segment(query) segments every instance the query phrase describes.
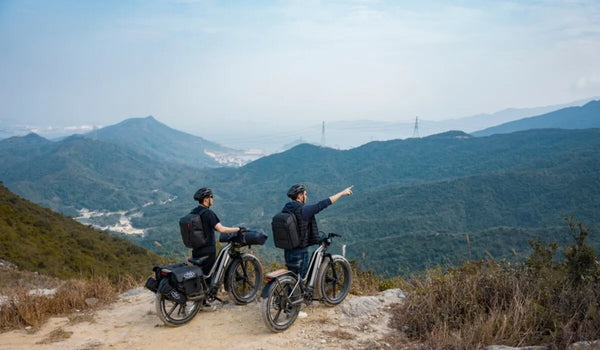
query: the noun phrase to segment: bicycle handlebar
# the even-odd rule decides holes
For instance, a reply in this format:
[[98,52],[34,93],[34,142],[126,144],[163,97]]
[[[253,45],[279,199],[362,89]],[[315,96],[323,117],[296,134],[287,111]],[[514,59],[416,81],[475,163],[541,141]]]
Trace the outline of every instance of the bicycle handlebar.
[[329,233],[323,232],[325,231],[320,231],[321,234],[326,235],[321,239],[329,239],[335,237],[342,237],[342,235],[335,233],[331,232]]

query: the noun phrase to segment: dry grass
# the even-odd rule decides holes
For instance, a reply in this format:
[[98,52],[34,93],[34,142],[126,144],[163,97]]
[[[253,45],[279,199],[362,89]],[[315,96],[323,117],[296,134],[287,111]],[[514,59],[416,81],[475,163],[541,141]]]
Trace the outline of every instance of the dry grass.
[[563,350],[568,344],[580,340],[597,340],[600,334],[599,292],[594,283],[574,285],[568,282],[566,274],[560,268],[535,271],[489,261],[485,262],[471,262],[448,271],[430,270],[423,276],[414,278],[408,291],[408,302],[394,306],[390,326],[404,332],[412,340],[421,342],[433,349],[479,349],[492,344],[503,344],[513,346],[546,345]]
[[[75,280],[58,282],[52,278],[47,286],[37,283],[47,277],[35,275],[34,277],[38,278],[38,282],[27,280],[27,273],[19,276],[21,282],[11,284],[13,288],[9,288],[5,282],[3,293],[8,299],[0,308],[0,330],[5,331],[26,326],[38,327],[51,316],[87,310],[113,302],[121,292],[140,284],[136,280],[130,277],[123,278],[121,282],[116,284],[111,283],[107,278],[96,278],[89,280]],[[54,295],[36,295],[30,293],[31,288],[46,288],[53,287],[59,284]],[[85,301],[90,298],[94,298],[98,302],[92,307]]]
[[359,268],[356,260],[350,261],[352,269],[352,284],[350,292],[355,295],[373,295],[385,290],[395,288],[404,288],[408,283],[400,277],[396,277],[389,279],[382,279],[375,274],[372,270],[363,270]]
[[16,289],[21,288],[30,290],[33,289],[50,289],[57,288],[65,282],[57,278],[48,276],[34,272],[24,271],[14,269],[0,268],[0,295],[8,295],[13,294]]

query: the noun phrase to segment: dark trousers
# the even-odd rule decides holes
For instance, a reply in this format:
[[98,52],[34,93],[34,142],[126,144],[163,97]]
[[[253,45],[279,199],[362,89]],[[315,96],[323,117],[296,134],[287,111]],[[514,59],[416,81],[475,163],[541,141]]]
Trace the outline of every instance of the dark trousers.
[[211,269],[215,262],[216,258],[216,253],[207,253],[209,254],[204,253],[200,250],[196,249],[192,250],[192,257],[195,258],[199,258],[204,256],[208,256],[208,258],[203,261],[200,266],[201,266],[204,275],[208,275],[209,274]]
[[[286,266],[289,270],[294,272],[300,276],[301,278],[305,277],[307,272],[309,263],[309,259],[308,248],[299,248],[301,249],[288,250],[284,250],[284,254]],[[299,269],[295,267],[300,261],[301,263]]]

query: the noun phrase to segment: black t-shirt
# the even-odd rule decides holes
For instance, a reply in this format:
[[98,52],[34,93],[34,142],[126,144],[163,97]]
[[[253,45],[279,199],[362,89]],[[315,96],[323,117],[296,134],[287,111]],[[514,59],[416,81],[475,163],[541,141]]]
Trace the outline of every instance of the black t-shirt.
[[[201,215],[201,219],[203,224],[204,231],[207,235],[208,240],[205,246],[193,249],[193,257],[198,257],[206,255],[215,254],[216,252],[216,243],[215,232],[214,228],[216,224],[220,222],[220,221],[216,214],[210,209],[206,209]],[[191,212],[198,212],[205,207],[199,206]]]

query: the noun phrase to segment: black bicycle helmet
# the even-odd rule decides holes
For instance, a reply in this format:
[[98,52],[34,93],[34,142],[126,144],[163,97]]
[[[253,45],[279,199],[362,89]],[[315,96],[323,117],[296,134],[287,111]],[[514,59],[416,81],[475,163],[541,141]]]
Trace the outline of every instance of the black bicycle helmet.
[[213,194],[212,190],[207,188],[200,188],[194,195],[194,200],[201,202],[204,198],[212,196]]
[[292,186],[291,186],[287,193],[287,196],[292,199],[296,199],[297,195],[305,191],[306,191],[306,187],[304,185],[300,184],[296,184]]

